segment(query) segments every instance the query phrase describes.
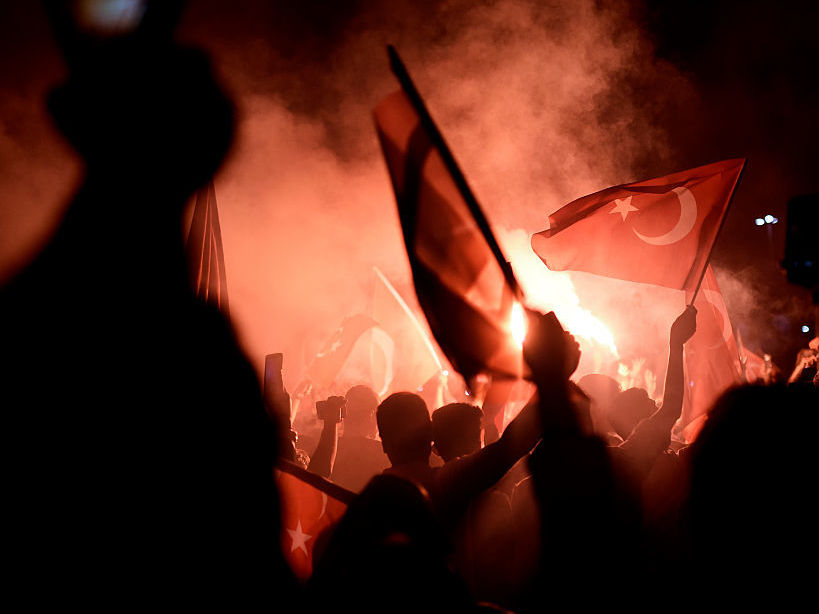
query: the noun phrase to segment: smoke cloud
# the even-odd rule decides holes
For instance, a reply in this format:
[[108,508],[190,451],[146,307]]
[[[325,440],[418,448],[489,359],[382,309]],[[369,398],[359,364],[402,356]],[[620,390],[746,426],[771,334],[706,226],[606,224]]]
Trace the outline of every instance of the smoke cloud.
[[[379,266],[411,303],[414,298],[392,191],[373,129],[371,111],[377,101],[398,87],[387,66],[385,44],[396,44],[495,229],[505,251],[542,308],[549,308],[549,282],[562,297],[575,289],[568,274],[550,274],[528,249],[528,235],[544,228],[548,214],[574,198],[612,184],[633,180],[647,153],[660,164],[672,154],[667,141],[642,102],[635,103],[627,90],[628,75],[636,72],[656,78],[657,91],[676,90],[693,97],[690,86],[671,67],[655,60],[651,47],[620,6],[601,8],[595,1],[540,3],[505,0],[480,5],[463,1],[421,6],[414,3],[385,4],[349,17],[324,48],[290,51],[299,60],[289,65],[275,41],[218,39],[196,29],[197,16],[190,16],[188,37],[212,51],[221,76],[238,103],[240,119],[236,147],[216,181],[225,248],[232,313],[248,353],[259,366],[265,353],[284,350],[290,378],[312,357],[312,351],[348,315],[367,309],[374,281],[372,266]],[[589,275],[579,284],[584,308],[595,314],[612,298]],[[658,338],[666,338],[670,317],[660,308],[658,317],[641,318]],[[630,327],[621,318],[610,323],[617,344],[629,348]],[[617,318],[608,306],[600,318]],[[636,306],[635,289],[626,294]],[[619,307],[634,315],[629,303]]]
[[[587,0],[539,2],[532,0],[342,3],[305,2],[295,5],[241,0],[231,3],[204,1],[190,3],[180,28],[180,38],[209,52],[220,79],[236,103],[239,119],[234,147],[215,180],[223,236],[232,319],[245,349],[259,372],[266,353],[284,351],[286,384],[293,387],[317,349],[346,316],[369,310],[374,284],[373,265],[381,268],[412,306],[416,305],[391,187],[372,124],[371,109],[398,86],[387,65],[385,44],[397,47],[463,169],[534,305],[557,310],[564,321],[594,315],[610,329],[619,357],[657,355],[663,363],[669,324],[683,306],[679,293],[584,275],[548,272],[529,249],[528,236],[544,228],[548,214],[577,197],[608,186],[683,169],[666,128],[667,114],[689,108],[688,122],[704,107],[696,87],[669,62],[661,60],[629,3]],[[79,173],[79,164],[55,133],[43,109],[43,94],[61,75],[61,60],[49,41],[36,60],[45,69],[0,103],[0,230],[0,275],[7,279],[31,255],[56,223]],[[737,288],[727,283],[729,307],[745,304]],[[588,342],[586,348],[614,361],[614,353]]]

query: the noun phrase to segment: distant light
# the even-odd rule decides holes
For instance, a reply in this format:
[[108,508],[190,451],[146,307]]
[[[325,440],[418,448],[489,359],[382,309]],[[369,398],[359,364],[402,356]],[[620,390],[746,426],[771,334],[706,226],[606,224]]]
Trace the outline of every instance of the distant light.
[[442,372],[445,377],[447,377],[449,375],[449,371],[447,370],[443,370]]
[[803,325],[801,328],[801,329],[803,333],[807,333],[810,331],[810,327],[807,325]]
[[102,36],[119,36],[135,30],[140,23],[147,10],[147,0],[80,0],[74,3],[73,10],[77,24],[81,30]]
[[769,224],[774,222],[774,218],[775,219],[772,215],[769,214],[764,217],[764,221]]
[[755,223],[757,226],[761,226],[765,224],[765,222],[763,218],[757,218],[755,219]]
[[774,224],[778,223],[778,218],[774,217],[773,218],[771,223]]
[[466,396],[470,396],[470,395],[469,391],[464,391],[464,393]]

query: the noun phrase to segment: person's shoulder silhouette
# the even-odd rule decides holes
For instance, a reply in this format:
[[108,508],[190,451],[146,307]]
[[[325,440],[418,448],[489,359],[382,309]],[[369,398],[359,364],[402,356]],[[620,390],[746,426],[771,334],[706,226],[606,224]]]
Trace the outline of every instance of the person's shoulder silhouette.
[[266,417],[256,377],[220,314],[194,297],[188,281],[181,232],[182,214],[189,195],[211,178],[232,139],[233,106],[216,85],[204,55],[172,44],[175,11],[149,8],[143,25],[129,35],[103,40],[83,38],[60,3],[52,3],[52,18],[70,67],[70,78],[50,95],[49,106],[59,128],[86,161],[86,175],[55,234],[30,266],[0,291],[3,384],[1,393],[14,459],[6,512],[16,533],[7,546],[21,590],[57,596],[64,602],[117,604],[135,598],[193,605],[231,600],[270,601],[276,586],[291,587],[289,574],[278,551],[277,497],[271,469],[276,454],[272,424]]

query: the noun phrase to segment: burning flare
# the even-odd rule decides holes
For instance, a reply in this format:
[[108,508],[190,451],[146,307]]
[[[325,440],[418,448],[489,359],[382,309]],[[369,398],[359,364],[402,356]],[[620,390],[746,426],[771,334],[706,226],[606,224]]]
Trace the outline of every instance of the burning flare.
[[510,322],[510,326],[512,337],[518,347],[522,347],[524,341],[526,337],[527,329],[527,324],[525,314],[522,305],[516,301],[512,306]]
[[[553,272],[546,268],[530,247],[528,235],[522,229],[502,232],[506,253],[523,288],[530,306],[545,312],[553,310],[565,329],[575,336],[581,344],[583,352],[600,353],[601,360],[606,353],[615,358],[620,357],[612,333],[603,321],[589,310],[581,306],[575,289],[568,274],[564,272]],[[525,337],[525,317],[521,305],[516,303],[513,307],[511,326],[515,340],[520,344]],[[515,332],[515,326],[523,326],[523,337]],[[517,317],[522,324],[516,324]]]

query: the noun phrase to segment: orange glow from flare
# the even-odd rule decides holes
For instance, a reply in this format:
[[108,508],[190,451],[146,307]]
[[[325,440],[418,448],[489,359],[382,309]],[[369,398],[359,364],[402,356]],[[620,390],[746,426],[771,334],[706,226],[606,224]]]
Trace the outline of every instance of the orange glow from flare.
[[515,302],[512,307],[510,322],[510,326],[512,337],[516,344],[521,347],[526,337],[527,329],[527,323],[523,308],[520,303]]
[[[567,273],[550,271],[533,252],[530,246],[528,234],[521,230],[503,232],[504,249],[524,290],[529,306],[545,312],[553,310],[565,329],[577,338],[583,348],[583,340],[595,343],[587,344],[587,350],[596,345],[596,351],[608,352],[613,358],[618,358],[619,354],[612,333],[603,321],[589,310],[581,306],[573,284]],[[522,317],[523,312],[519,305],[514,305],[519,309]],[[516,317],[513,309],[513,319]]]

